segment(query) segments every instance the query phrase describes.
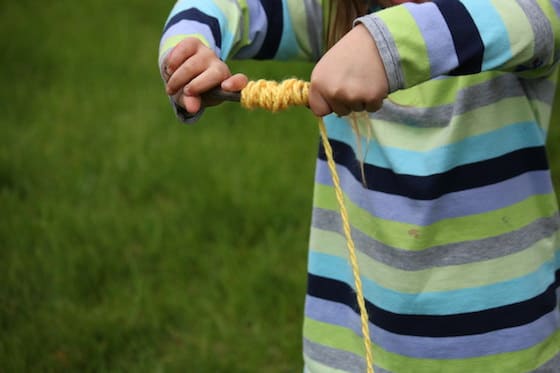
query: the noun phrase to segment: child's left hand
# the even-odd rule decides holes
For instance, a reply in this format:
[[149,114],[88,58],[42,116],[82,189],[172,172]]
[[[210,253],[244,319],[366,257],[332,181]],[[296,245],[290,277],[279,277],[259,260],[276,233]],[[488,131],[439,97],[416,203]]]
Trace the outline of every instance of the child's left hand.
[[357,25],[329,50],[317,64],[314,69],[311,76],[311,84],[309,96],[309,105],[314,114],[318,116],[324,116],[333,112],[340,116],[344,116],[352,112],[359,112],[363,111],[374,112],[381,108],[383,99],[388,95],[388,83],[385,69],[374,40],[365,26]]

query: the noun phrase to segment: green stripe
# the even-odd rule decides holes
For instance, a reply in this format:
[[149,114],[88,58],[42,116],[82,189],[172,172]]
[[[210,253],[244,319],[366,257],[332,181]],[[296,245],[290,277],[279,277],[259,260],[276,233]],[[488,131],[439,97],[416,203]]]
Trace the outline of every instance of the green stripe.
[[193,34],[178,34],[167,38],[160,48],[160,52],[159,57],[163,56],[167,52],[178,44],[183,40],[190,37],[195,38],[201,41],[205,46],[209,47],[210,44],[201,34],[195,33]]
[[[450,291],[465,288],[473,288],[506,281],[524,276],[535,271],[546,262],[554,258],[554,243],[560,239],[560,231],[553,236],[537,242],[529,248],[514,254],[482,262],[440,267],[435,272],[431,269],[412,271],[401,270],[377,261],[360,251],[357,253],[361,274],[365,277],[385,288],[400,292],[413,294],[424,292]],[[347,259],[347,251],[344,237],[338,233],[312,228],[311,233],[311,251],[326,254]]]
[[[238,36],[240,33],[238,20],[240,20],[242,14],[240,14],[241,6],[236,2],[226,1],[228,2],[220,1],[215,1],[214,5],[220,9],[223,14],[227,24],[228,25],[220,24],[220,28],[224,29],[223,28],[227,26],[227,31],[233,35]],[[248,13],[243,14],[247,15]]]
[[[371,126],[372,138],[384,146],[420,152],[428,151],[464,140],[471,137],[487,133],[503,128],[504,124],[535,120],[532,111],[528,110],[526,98],[522,97],[512,97],[493,104],[484,106],[454,117],[448,126],[444,127],[424,128],[409,126],[393,122],[380,120],[371,120]],[[550,105],[538,106],[547,114],[550,110]],[[466,127],[464,123],[470,123]]]
[[546,137],[546,135],[549,129],[551,114],[552,116],[552,106],[536,99],[534,100],[530,100],[529,102],[534,112],[534,116],[540,121],[539,125]]
[[422,34],[410,12],[404,7],[392,7],[379,12],[380,16],[389,30],[394,40],[407,40],[407,43],[401,43],[396,45],[399,55],[405,82],[405,87],[409,87],[430,79],[430,60],[425,42],[422,37]]
[[532,59],[534,52],[533,48],[526,48],[526,44],[534,45],[534,33],[528,33],[527,30],[532,30],[532,28],[525,13],[519,5],[514,3],[505,5],[502,1],[493,0],[492,3],[494,8],[500,15],[502,21],[508,33],[510,41],[510,50],[513,57],[511,60],[507,61],[505,65],[500,68],[505,69],[511,69],[516,68],[520,61],[528,61]]
[[[231,50],[227,51],[222,49],[222,57],[228,59],[237,53],[241,48],[249,43],[248,36],[249,22],[249,13],[246,1],[240,3],[236,1],[230,2],[224,2],[218,1],[213,4],[218,7],[224,16],[226,24],[221,23],[220,27],[222,30],[222,35],[224,35],[224,30],[227,26],[227,32],[233,36],[233,42],[232,40]],[[224,53],[228,53],[228,55],[224,57]]]
[[[413,366],[413,373],[432,373],[436,372],[455,373],[490,372],[502,373],[531,371],[544,364],[558,354],[560,349],[560,330],[543,342],[525,350],[480,357],[464,359],[427,359],[411,358],[386,351],[373,344],[373,357],[375,364],[390,371],[399,372],[410,372]],[[337,349],[354,353],[363,356],[362,338],[349,329],[321,322],[306,318],[304,325],[304,334],[306,338],[313,342]]]
[[500,73],[492,71],[473,75],[455,77],[451,76],[427,81],[410,88],[396,91],[390,94],[389,98],[396,103],[405,106],[411,106],[425,108],[453,104],[456,102],[458,93],[471,87],[484,83],[497,77]]
[[310,372],[332,373],[344,373],[345,371],[338,369],[331,368],[327,366],[322,364],[311,358],[308,355],[304,354],[304,361],[307,368]]
[[362,338],[354,333],[352,330],[342,327],[314,320],[306,316],[304,320],[303,334],[305,338],[322,345],[353,353],[360,356],[365,356],[365,350]]
[[308,31],[308,20],[305,5],[303,1],[291,1],[287,3],[289,11],[289,15],[292,23],[292,27],[295,34],[298,46],[300,57],[305,57],[309,60],[312,55],[313,55]]
[[240,42],[232,48],[231,56],[235,55],[240,49],[250,44],[252,40],[249,40],[250,22],[250,14],[247,2],[246,0],[238,0],[238,3],[241,10],[243,23],[243,30]]
[[[443,220],[428,226],[420,226],[381,219],[373,216],[365,210],[359,208],[347,198],[344,198],[352,226],[370,237],[387,245],[405,250],[418,251],[437,246],[466,241],[478,240],[499,235],[517,230],[540,218],[552,216],[556,211],[556,200],[553,194],[533,196],[514,205],[501,209],[484,213]],[[319,184],[315,184],[315,207],[335,211],[339,211],[333,187]]]

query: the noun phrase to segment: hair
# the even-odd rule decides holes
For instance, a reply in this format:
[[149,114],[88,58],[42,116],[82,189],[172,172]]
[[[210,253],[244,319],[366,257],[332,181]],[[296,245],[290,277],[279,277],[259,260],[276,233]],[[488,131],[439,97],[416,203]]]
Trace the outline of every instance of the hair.
[[[354,20],[359,17],[365,15],[373,1],[369,0],[331,0],[329,4],[328,12],[327,16],[329,20],[326,33],[326,42],[327,50],[337,43],[344,35],[352,29]],[[367,119],[367,114],[363,113],[350,113],[350,123],[356,138],[357,152],[357,157],[360,159],[359,164],[361,172],[362,184],[366,187],[365,169],[364,162],[366,155],[363,153],[362,142],[363,137],[360,123],[370,123]],[[371,130],[370,126],[366,124],[366,135],[365,137],[368,141],[371,137]]]
[[331,0],[329,4],[328,12],[327,16],[329,19],[326,35],[326,43],[328,50],[349,31],[350,31],[353,25],[353,21],[357,18],[366,14],[369,6],[370,1],[360,0]]

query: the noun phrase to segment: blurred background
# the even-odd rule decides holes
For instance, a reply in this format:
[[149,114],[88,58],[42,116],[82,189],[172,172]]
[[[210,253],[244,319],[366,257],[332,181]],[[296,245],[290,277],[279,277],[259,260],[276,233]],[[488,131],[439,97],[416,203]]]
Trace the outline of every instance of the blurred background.
[[[313,168],[318,140],[315,119],[303,108],[275,115],[260,111],[248,112],[231,103],[207,111],[200,123],[190,126],[177,123],[165,95],[156,64],[160,32],[173,3],[135,0],[122,3],[104,0],[42,2],[24,0],[2,3],[0,34],[1,68],[0,115],[0,372],[116,371],[131,372],[301,372],[301,335],[308,229],[310,221]],[[231,70],[247,73],[250,78],[280,79],[295,76],[308,80],[311,64],[234,62]],[[551,136],[554,147],[551,157],[558,161],[560,130],[557,126]]]
[[[78,371],[145,372],[167,371],[196,372],[301,372],[301,335],[307,242],[310,219],[313,167],[318,143],[316,122],[304,108],[275,115],[260,111],[249,113],[230,102],[207,112],[201,122],[189,127],[178,122],[171,110],[157,68],[157,51],[161,29],[174,2],[96,0],[43,2],[21,0],[2,3],[0,27],[1,72],[0,111],[0,372]],[[311,65],[267,63],[234,63],[231,69],[248,73],[253,78],[281,79],[292,75],[307,79]]]

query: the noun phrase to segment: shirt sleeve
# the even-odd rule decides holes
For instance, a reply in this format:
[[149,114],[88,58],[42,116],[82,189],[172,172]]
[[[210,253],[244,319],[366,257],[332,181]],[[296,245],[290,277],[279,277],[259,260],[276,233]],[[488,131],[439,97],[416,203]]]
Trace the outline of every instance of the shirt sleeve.
[[322,0],[178,0],[165,22],[159,49],[159,60],[160,64],[167,53],[185,37],[195,37],[212,49],[223,60],[234,58],[241,59],[317,60],[320,56],[323,36]]
[[[197,38],[216,53],[221,60],[236,59],[263,59],[315,61],[319,59],[323,48],[323,0],[178,0],[172,9],[165,23],[159,47],[158,64],[163,78],[163,62],[167,54],[182,40],[189,37]],[[192,115],[177,105],[171,99],[176,115],[181,121],[189,123],[194,122],[201,116],[202,112]]]
[[551,72],[559,59],[560,35],[560,0],[435,0],[419,4],[409,3],[385,9],[357,20],[368,28],[377,44],[387,72],[391,92],[418,84],[441,75],[464,75],[493,70],[514,72],[528,78],[543,76]]

